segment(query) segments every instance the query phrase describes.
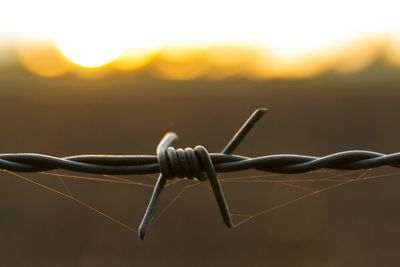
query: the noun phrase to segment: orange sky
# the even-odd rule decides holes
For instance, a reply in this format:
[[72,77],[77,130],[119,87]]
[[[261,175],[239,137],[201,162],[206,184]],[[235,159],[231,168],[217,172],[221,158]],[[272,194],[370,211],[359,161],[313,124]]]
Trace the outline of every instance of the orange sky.
[[10,44],[16,52],[18,61],[32,72],[45,77],[55,77],[71,72],[88,76],[98,76],[115,71],[133,71],[151,65],[151,72],[163,78],[178,79],[189,79],[202,77],[217,79],[235,75],[258,79],[275,78],[309,77],[333,68],[343,72],[354,72],[368,65],[378,56],[382,56],[392,63],[400,64],[400,17],[398,13],[400,5],[396,1],[386,0],[379,1],[339,0],[332,2],[311,0],[297,1],[284,0],[278,1],[257,0],[235,1],[220,0],[186,1],[181,0],[159,1],[152,0],[144,1],[115,0],[111,1],[45,0],[30,1],[24,0],[15,0],[10,2],[0,12],[0,64],[8,59],[4,44]]
[[256,46],[240,46],[232,44],[223,44],[203,47],[171,46],[151,51],[128,50],[124,53],[104,66],[92,68],[87,68],[70,61],[59,49],[55,44],[43,42],[28,42],[16,44],[16,53],[18,62],[31,72],[44,77],[56,77],[71,73],[88,78],[100,78],[115,72],[132,72],[145,69],[157,77],[168,79],[186,80],[199,78],[214,79],[221,79],[236,76],[252,79],[297,78],[308,78],[329,71],[334,70],[340,73],[354,73],[367,67],[379,59],[384,59],[390,64],[400,66],[400,55],[395,41],[390,39],[367,39],[350,43],[337,49],[320,53],[313,53],[292,59],[283,58]]

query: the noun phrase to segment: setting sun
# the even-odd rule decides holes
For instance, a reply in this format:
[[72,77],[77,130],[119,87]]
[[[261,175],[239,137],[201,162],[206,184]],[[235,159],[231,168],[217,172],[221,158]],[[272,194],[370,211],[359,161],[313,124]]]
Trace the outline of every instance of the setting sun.
[[[120,0],[108,1],[56,1],[43,0],[33,1],[16,0],[9,3],[9,11],[0,13],[0,38],[14,38],[17,42],[37,40],[54,44],[68,62],[62,65],[61,71],[53,71],[52,62],[37,62],[30,52],[19,56],[23,64],[43,76],[52,77],[82,68],[94,68],[105,66],[124,71],[133,71],[144,66],[154,59],[159,61],[151,71],[163,77],[175,79],[192,79],[205,76],[211,79],[243,74],[247,77],[264,78],[289,77],[306,77],[320,73],[340,59],[338,54],[349,48],[359,51],[351,47],[356,42],[365,40],[373,44],[380,40],[386,40],[390,47],[390,61],[398,65],[400,50],[396,44],[400,38],[400,17],[397,13],[398,5],[395,1],[383,0],[378,4],[356,0],[339,0],[329,4],[316,0],[292,1],[288,0],[276,1],[260,1],[256,0],[238,1],[219,1],[203,0],[200,5],[180,0],[160,1],[150,0],[141,2]],[[367,62],[351,64],[341,62],[340,70],[353,70],[365,65],[373,59],[371,49],[367,49]],[[176,60],[177,53],[170,55],[171,48],[181,53],[191,52],[182,59]],[[245,48],[240,50],[230,49],[226,51],[226,47],[236,47]],[[226,56],[218,52],[218,57],[214,56],[216,50],[225,52]],[[235,64],[226,64],[226,62],[239,62]],[[222,71],[215,71],[216,67]]]
[[57,43],[58,46],[63,55],[69,60],[74,63],[81,66],[90,68],[99,67],[109,63],[119,57],[123,52],[123,46],[111,38],[104,36],[92,37],[89,39],[85,39],[84,43],[81,38],[66,38],[62,40],[58,40]]

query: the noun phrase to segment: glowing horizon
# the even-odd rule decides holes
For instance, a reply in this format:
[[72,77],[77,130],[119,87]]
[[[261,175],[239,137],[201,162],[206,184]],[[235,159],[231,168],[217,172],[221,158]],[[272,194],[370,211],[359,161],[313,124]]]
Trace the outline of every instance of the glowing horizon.
[[131,72],[143,69],[159,78],[185,80],[201,78],[215,80],[234,76],[252,79],[297,78],[309,78],[328,71],[335,71],[339,73],[355,73],[369,66],[378,60],[383,60],[394,66],[400,66],[400,52],[398,44],[391,39],[367,39],[356,42],[350,43],[338,49],[331,50],[321,54],[319,53],[293,59],[287,59],[281,58],[261,48],[252,46],[240,46],[233,44],[225,44],[202,47],[175,46],[165,47],[158,50],[126,50],[119,57],[103,66],[95,67],[87,67],[74,63],[63,54],[55,43],[47,42],[23,42],[18,44],[15,54],[19,63],[31,72],[44,77],[56,77],[70,73],[89,78],[99,78],[115,72]]
[[[267,69],[269,77],[279,76],[283,71],[302,76],[310,75],[322,70],[310,65],[326,65],[327,59],[322,59],[321,54],[333,61],[332,54],[342,51],[344,47],[352,47],[354,43],[369,40],[373,43],[383,39],[393,43],[391,50],[395,63],[399,62],[400,49],[396,47],[400,39],[400,18],[397,14],[400,6],[395,1],[383,0],[378,4],[355,0],[341,0],[328,4],[322,1],[311,0],[299,1],[258,1],[254,0],[238,1],[218,1],[204,0],[200,2],[178,0],[164,1],[126,1],[122,0],[106,1],[56,1],[42,0],[34,1],[14,0],[9,3],[6,10],[0,11],[0,39],[31,40],[54,44],[58,52],[52,48],[54,57],[61,67],[59,71],[51,70],[53,63],[36,72],[40,75],[51,77],[76,69],[76,65],[87,68],[100,68],[108,64],[122,71],[134,70],[144,65],[156,54],[170,61],[186,61],[205,49],[209,49],[208,61],[221,67],[229,65],[229,60],[234,62],[243,60],[244,56],[217,48],[231,46],[244,47],[243,52],[252,54],[256,49],[260,54],[247,56],[255,60],[259,57],[264,57],[269,60],[266,68],[260,60],[243,71],[251,76],[262,77],[259,73]],[[18,56],[27,68],[36,71],[38,62],[30,62],[33,53],[30,48],[23,47]],[[186,70],[169,70],[164,61],[155,71],[162,75],[177,77]],[[372,57],[368,47],[363,48],[365,59],[359,59],[352,65],[351,61],[341,69],[357,69],[357,64],[362,65]],[[201,65],[190,67],[191,73],[183,73],[182,77],[197,77],[205,72]],[[360,53],[357,49],[351,48],[355,54]],[[69,62],[65,63],[62,58],[67,58]],[[296,70],[301,66],[302,71]],[[226,56],[215,55],[219,53]]]

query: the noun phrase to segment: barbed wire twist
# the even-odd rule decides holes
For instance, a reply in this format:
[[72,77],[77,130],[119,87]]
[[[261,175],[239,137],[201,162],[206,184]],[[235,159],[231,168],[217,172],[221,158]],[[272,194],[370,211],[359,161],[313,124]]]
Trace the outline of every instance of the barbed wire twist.
[[368,169],[383,166],[400,167],[400,153],[386,154],[371,151],[359,150],[353,150],[341,152],[320,157],[302,155],[286,154],[270,155],[251,158],[232,154],[248,133],[259,120],[268,110],[264,108],[256,110],[243,125],[223,150],[219,153],[209,153],[202,145],[194,148],[176,149],[171,146],[177,138],[176,133],[167,133],[159,143],[156,155],[79,155],[59,158],[47,155],[28,153],[16,153],[0,154],[0,169],[17,172],[40,172],[58,169],[62,169],[71,171],[96,174],[133,175],[160,173],[151,198],[139,228],[139,236],[143,239],[150,224],[160,196],[167,181],[176,178],[198,179],[200,181],[209,181],[225,224],[229,227],[233,226],[231,216],[221,187],[217,177],[217,172],[231,172],[252,169],[268,172],[279,173],[302,173],[324,168],[328,169],[343,170]]

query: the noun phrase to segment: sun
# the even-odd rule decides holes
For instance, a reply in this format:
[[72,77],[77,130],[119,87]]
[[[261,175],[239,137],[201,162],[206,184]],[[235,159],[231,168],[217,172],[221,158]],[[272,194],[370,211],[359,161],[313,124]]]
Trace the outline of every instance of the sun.
[[102,34],[98,34],[98,35],[88,32],[87,35],[83,34],[79,35],[67,36],[58,39],[56,43],[62,54],[70,61],[80,66],[88,68],[94,68],[103,66],[113,61],[123,54],[124,50],[124,46],[114,37]]

